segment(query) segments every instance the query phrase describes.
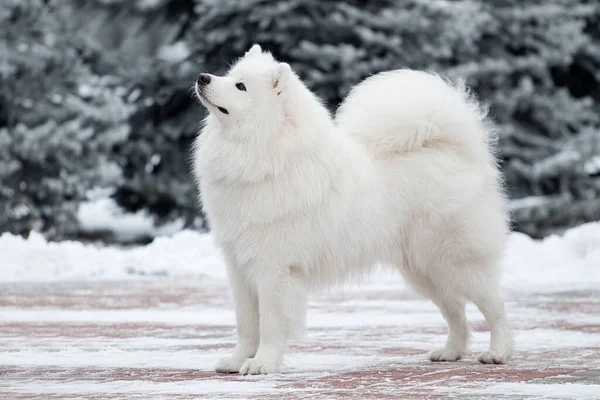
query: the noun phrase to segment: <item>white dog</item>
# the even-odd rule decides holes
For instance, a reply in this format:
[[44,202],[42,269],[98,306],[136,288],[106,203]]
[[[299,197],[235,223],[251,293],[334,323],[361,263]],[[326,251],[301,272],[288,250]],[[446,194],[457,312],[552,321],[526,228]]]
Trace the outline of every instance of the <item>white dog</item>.
[[287,342],[303,330],[308,291],[364,274],[378,264],[389,265],[401,272],[405,279],[439,307],[450,328],[446,346],[428,353],[431,361],[456,361],[466,353],[470,333],[465,314],[465,300],[474,302],[486,318],[491,331],[491,347],[478,358],[483,363],[506,363],[512,355],[512,340],[499,287],[499,263],[508,233],[506,202],[501,189],[501,178],[489,141],[490,130],[483,111],[462,86],[453,85],[432,74],[402,69],[374,75],[355,87],[344,102],[334,120],[316,96],[301,81],[288,64],[278,62],[256,44],[223,77],[201,73],[194,90],[209,112],[203,129],[195,144],[194,171],[201,192],[201,200],[215,239],[223,251],[235,303],[238,341],[232,354],[216,363],[216,371],[246,374],[265,374],[277,371]]

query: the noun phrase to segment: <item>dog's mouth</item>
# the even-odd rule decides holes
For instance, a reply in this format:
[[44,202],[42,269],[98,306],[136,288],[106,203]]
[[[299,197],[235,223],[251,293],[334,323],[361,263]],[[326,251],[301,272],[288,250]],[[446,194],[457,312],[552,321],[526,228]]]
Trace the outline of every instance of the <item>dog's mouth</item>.
[[198,85],[196,83],[195,88],[195,90],[198,97],[203,104],[208,107],[212,107],[217,109],[222,113],[226,115],[230,114],[229,113],[227,109],[223,107],[217,105],[208,100],[206,96],[203,92],[203,91],[199,89]]

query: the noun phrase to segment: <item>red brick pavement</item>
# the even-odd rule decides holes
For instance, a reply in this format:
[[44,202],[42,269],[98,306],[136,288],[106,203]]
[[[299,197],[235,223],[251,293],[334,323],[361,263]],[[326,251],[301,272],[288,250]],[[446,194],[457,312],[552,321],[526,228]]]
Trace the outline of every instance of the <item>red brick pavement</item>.
[[[132,281],[0,285],[0,399],[130,399],[261,398],[265,399],[324,398],[386,399],[397,398],[570,398],[559,391],[552,393],[553,384],[571,385],[573,398],[600,398],[600,378],[594,378],[595,371],[600,371],[600,292],[508,295],[508,310],[516,335],[519,350],[513,362],[505,366],[478,365],[473,354],[458,363],[431,363],[424,358],[427,349],[444,343],[445,327],[437,309],[398,286],[368,286],[319,297],[311,303],[307,338],[292,347],[281,374],[249,377],[217,374],[211,370],[214,360],[233,347],[235,336],[228,290],[223,282],[197,279],[181,280],[154,278]],[[480,315],[471,309],[469,314],[474,330],[472,347],[478,351],[485,349],[488,333]],[[588,372],[575,383],[560,383],[564,379]]]

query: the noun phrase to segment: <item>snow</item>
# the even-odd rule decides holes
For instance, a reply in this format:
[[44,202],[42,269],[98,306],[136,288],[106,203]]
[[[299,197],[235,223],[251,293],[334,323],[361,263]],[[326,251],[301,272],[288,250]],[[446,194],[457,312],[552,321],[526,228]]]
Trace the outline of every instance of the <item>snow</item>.
[[588,161],[584,163],[584,167],[583,168],[585,172],[591,175],[600,173],[600,156],[594,156]]
[[0,253],[3,257],[0,282],[29,281],[52,281],[94,279],[106,279],[111,280],[128,278],[137,275],[205,275],[223,277],[225,273],[222,266],[220,255],[215,248],[210,235],[185,230],[168,237],[158,237],[148,246],[131,248],[101,247],[76,241],[48,242],[40,234],[33,232],[27,239],[7,233],[0,235]]
[[[138,239],[146,237],[155,238],[153,237],[171,235],[182,230],[184,223],[183,219],[178,219],[158,227],[153,218],[147,211],[143,210],[133,213],[126,213],[111,197],[98,197],[81,204],[79,208],[77,217],[82,231],[91,233],[102,232],[108,232],[114,235],[117,241],[123,243],[132,242]],[[149,162],[155,163],[159,163],[153,156]]]
[[165,45],[160,48],[158,52],[158,58],[172,63],[178,63],[183,61],[189,56],[191,52],[186,42],[182,41],[177,42],[169,45]]
[[[214,245],[211,235],[185,230],[156,238],[150,245],[132,247],[101,246],[76,242],[49,242],[34,232],[27,239],[6,233],[0,235],[0,370],[0,398],[83,398],[206,399],[249,398],[407,398],[600,399],[600,361],[597,357],[600,341],[600,223],[590,223],[540,241],[513,232],[507,247],[503,283],[507,301],[507,312],[515,333],[518,354],[508,366],[480,366],[475,360],[475,354],[486,349],[490,337],[482,316],[472,304],[467,305],[467,316],[473,328],[471,347],[473,353],[458,363],[429,363],[424,353],[446,341],[445,322],[436,307],[407,290],[399,276],[378,271],[369,281],[312,297],[309,306],[307,337],[291,346],[280,375],[253,377],[215,374],[212,369],[216,359],[231,350],[235,342],[235,317],[221,255]],[[99,214],[87,219],[115,227],[120,217]],[[98,194],[90,203],[106,198]]]
[[[209,395],[215,393],[222,393],[223,389],[223,382],[217,380],[213,381],[202,381],[195,384],[189,384],[182,386],[180,382],[158,383],[142,383],[138,381],[125,380],[121,381],[106,383],[91,383],[87,382],[83,384],[75,382],[71,383],[66,387],[62,385],[53,385],[42,382],[29,385],[14,391],[18,393],[59,394],[80,394],[85,395],[91,392],[107,394],[115,394],[119,395],[128,394],[138,394],[141,392],[150,392],[154,394],[181,395]],[[275,382],[266,382],[258,386],[250,386],[242,382],[230,382],[227,386],[227,390],[230,394],[243,395],[253,394],[257,393],[263,395],[274,391]],[[224,399],[219,395],[219,400]]]
[[541,241],[534,240],[523,234],[513,232],[508,245],[505,262],[504,285],[509,288],[514,289],[545,291],[564,291],[590,288],[598,288],[600,281],[600,223],[589,223],[570,230],[561,236],[555,235],[550,236]]
[[472,391],[478,394],[497,395],[535,396],[536,399],[560,399],[597,400],[600,395],[596,385],[566,383],[562,384],[531,384],[525,385],[518,383],[507,383],[486,388],[482,391]]
[[[105,247],[73,241],[48,242],[40,234],[33,232],[27,239],[7,233],[0,235],[0,252],[3,264],[0,282],[29,281],[46,281],[92,279],[124,279],[133,275],[204,276],[223,278],[225,274],[219,251],[215,247],[210,234],[180,229],[179,222],[156,229],[145,213],[123,214],[109,198],[100,197],[84,205],[80,211],[80,219],[87,230],[97,230],[108,229],[128,239],[147,232],[159,237],[146,246],[130,248]],[[589,223],[567,231],[563,236],[550,236],[541,241],[534,240],[523,234],[513,233],[509,241],[504,262],[504,285],[508,290],[565,291],[600,287],[600,223]],[[389,273],[382,272],[375,275],[374,282],[389,282]],[[400,282],[398,277],[393,282]]]

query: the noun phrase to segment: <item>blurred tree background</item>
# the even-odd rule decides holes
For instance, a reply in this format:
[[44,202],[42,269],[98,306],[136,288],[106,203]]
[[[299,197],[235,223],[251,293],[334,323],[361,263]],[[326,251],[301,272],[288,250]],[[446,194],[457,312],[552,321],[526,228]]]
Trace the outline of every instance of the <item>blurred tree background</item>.
[[[539,237],[600,217],[600,9],[597,0],[375,0],[280,0],[3,0],[0,4],[0,232],[26,233],[35,228],[54,240],[89,237],[78,220],[78,210],[101,189],[128,212],[148,211],[159,225],[178,219],[186,227],[205,228],[189,169],[189,149],[205,111],[191,97],[190,88],[200,71],[221,72],[256,41],[292,66],[333,110],[352,86],[374,72],[403,67],[432,70],[467,81],[483,101],[489,104],[498,128],[498,148],[509,191],[515,229]],[[108,232],[103,240],[118,240]]]

